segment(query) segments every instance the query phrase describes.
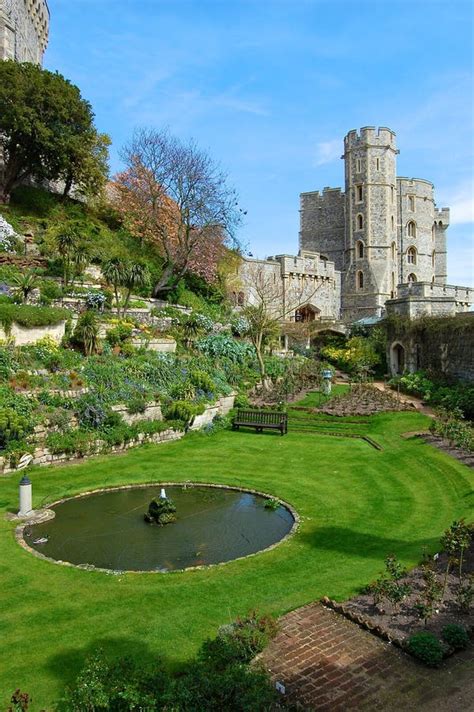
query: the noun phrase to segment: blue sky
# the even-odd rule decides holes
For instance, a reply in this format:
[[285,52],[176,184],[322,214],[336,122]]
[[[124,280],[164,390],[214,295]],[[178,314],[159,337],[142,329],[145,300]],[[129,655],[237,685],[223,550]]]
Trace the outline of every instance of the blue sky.
[[473,12],[470,1],[455,0],[237,0],[48,0],[51,12],[50,41],[44,63],[47,68],[57,70],[76,83],[95,109],[97,127],[112,137],[112,171],[119,168],[118,150],[138,125],[166,127],[184,139],[192,137],[222,165],[239,194],[242,207],[249,211],[240,236],[256,256],[298,251],[299,192],[343,185],[342,139],[349,129],[370,125],[391,127],[398,134],[398,175],[425,178],[435,183],[437,207],[450,206],[452,225],[448,233],[448,282],[474,287],[473,202]]

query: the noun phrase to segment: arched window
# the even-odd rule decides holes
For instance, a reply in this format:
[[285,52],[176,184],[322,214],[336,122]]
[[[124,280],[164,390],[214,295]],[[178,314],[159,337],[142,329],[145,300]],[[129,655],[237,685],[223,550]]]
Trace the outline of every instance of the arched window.
[[358,271],[357,274],[357,288],[359,289],[363,289],[364,285],[364,276],[362,271]]
[[356,255],[358,259],[360,259],[364,257],[364,245],[362,241],[357,241],[356,246]]
[[416,264],[416,259],[417,255],[416,250],[414,247],[410,247],[407,251],[407,260],[408,264]]
[[409,221],[407,225],[407,233],[408,237],[412,237],[415,238],[416,236],[416,226],[415,222],[411,221]]
[[416,283],[417,281],[416,275],[414,273],[410,273],[408,276],[408,282],[409,284]]
[[397,254],[396,247],[396,243],[394,242],[392,242],[391,247],[391,257],[392,261],[395,261],[396,259]]
[[362,214],[358,214],[356,217],[356,226],[357,230],[362,230],[363,228],[364,219]]

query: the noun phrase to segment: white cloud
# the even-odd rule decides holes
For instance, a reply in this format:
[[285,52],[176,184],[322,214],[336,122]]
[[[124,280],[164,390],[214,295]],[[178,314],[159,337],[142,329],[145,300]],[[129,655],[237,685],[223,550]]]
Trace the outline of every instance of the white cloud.
[[456,188],[445,195],[446,204],[450,207],[450,224],[454,225],[474,223],[474,183],[470,180],[465,183],[460,185]]
[[339,159],[342,151],[341,144],[341,138],[318,143],[316,149],[315,165],[319,166],[327,164]]

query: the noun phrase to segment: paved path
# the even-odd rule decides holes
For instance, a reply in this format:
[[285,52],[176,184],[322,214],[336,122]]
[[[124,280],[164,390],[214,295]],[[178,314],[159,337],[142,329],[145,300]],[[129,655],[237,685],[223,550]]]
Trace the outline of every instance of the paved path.
[[283,683],[286,689],[285,697],[291,702],[300,704],[303,708],[320,712],[342,712],[349,710],[408,712],[471,712],[474,708],[474,654],[473,647],[447,660],[440,669],[433,670],[426,668],[398,649],[383,641],[331,610],[318,603],[313,603],[292,612],[280,619],[280,632],[260,658],[274,680]]

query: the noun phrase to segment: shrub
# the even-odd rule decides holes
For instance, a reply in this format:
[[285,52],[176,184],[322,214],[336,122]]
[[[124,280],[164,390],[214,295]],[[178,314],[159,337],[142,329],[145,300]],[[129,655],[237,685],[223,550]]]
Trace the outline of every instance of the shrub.
[[127,408],[128,414],[137,414],[145,412],[147,405],[147,400],[140,396],[136,396],[128,401]]
[[61,308],[43,307],[28,305],[0,304],[0,322],[7,333],[11,330],[12,323],[16,323],[21,326],[28,328],[56,325],[70,317],[69,311]]
[[192,383],[197,389],[206,392],[212,392],[215,388],[212,378],[204,371],[198,369],[194,369],[190,371],[189,376]]
[[406,644],[407,649],[412,655],[420,660],[426,665],[430,667],[435,667],[439,665],[443,659],[444,653],[443,648],[441,643],[435,635],[427,631],[423,631],[410,636]]
[[62,288],[59,283],[52,279],[43,279],[40,283],[40,299],[42,304],[47,305],[54,300],[59,300],[62,296]]
[[2,407],[0,410],[0,448],[5,448],[10,441],[15,441],[22,440],[26,434],[30,432],[32,428],[28,418],[19,414],[11,408]]
[[96,352],[99,344],[99,323],[96,312],[92,310],[88,310],[81,314],[77,322],[73,337],[73,342],[82,349],[85,355],[88,356]]
[[105,423],[107,416],[107,410],[100,398],[95,394],[88,394],[77,400],[76,405],[76,412],[80,425],[84,427],[96,429],[101,427]]
[[277,622],[270,616],[260,616],[255,612],[251,612],[247,617],[240,619],[231,624],[222,626],[218,632],[218,636],[214,639],[209,639],[204,642],[198,654],[198,660],[217,670],[221,670],[230,665],[237,663],[247,664],[260,652],[264,649],[277,632]]
[[215,335],[210,335],[198,341],[196,345],[197,349],[209,357],[216,359],[220,359],[224,358],[239,364],[243,363],[250,358],[254,358],[255,354],[254,348],[249,344],[245,342],[239,341],[226,334],[217,334]]
[[133,324],[126,322],[120,322],[115,326],[107,331],[106,337],[106,341],[112,346],[120,345],[131,338],[133,331]]
[[456,624],[447,624],[442,631],[442,638],[449,646],[456,650],[464,649],[468,647],[470,641],[469,636],[466,630],[463,626]]
[[173,401],[173,402],[165,406],[163,410],[164,417],[168,420],[176,420],[184,422],[185,424],[190,422],[193,417],[204,412],[204,406],[197,404],[193,404],[186,401]]

